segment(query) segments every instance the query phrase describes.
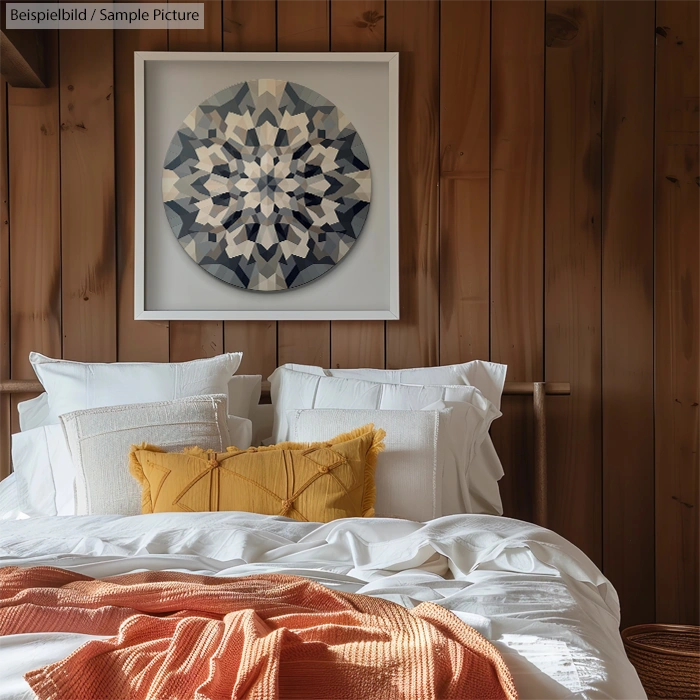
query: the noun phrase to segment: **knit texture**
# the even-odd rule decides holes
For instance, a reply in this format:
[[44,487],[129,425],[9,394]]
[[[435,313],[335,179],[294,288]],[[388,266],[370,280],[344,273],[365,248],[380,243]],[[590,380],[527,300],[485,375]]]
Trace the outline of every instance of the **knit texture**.
[[25,678],[40,700],[114,700],[118,699],[191,700],[242,698],[272,700],[276,698],[392,700],[471,699],[517,700],[517,693],[511,675],[495,647],[449,611],[427,602],[411,610],[381,599],[334,591],[302,577],[272,574],[233,578],[219,578],[172,572],[145,572],[99,580],[53,567],[8,568],[0,569],[0,635],[63,631],[115,636],[106,640],[91,640],[61,661],[25,674]]

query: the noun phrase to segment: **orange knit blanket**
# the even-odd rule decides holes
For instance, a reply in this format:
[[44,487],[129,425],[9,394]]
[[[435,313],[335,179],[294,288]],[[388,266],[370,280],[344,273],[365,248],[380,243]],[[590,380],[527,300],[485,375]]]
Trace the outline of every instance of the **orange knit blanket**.
[[136,699],[191,700],[245,698],[271,700],[275,698],[344,699],[516,699],[517,694],[510,674],[497,648],[447,610],[428,602],[410,610],[385,600],[334,591],[299,576],[261,575],[227,579],[171,572],[146,572],[99,580],[57,568],[43,567],[24,569],[9,567],[0,570],[0,635],[62,631],[114,636],[110,639],[89,641],[63,660],[28,673],[24,676],[40,700]]

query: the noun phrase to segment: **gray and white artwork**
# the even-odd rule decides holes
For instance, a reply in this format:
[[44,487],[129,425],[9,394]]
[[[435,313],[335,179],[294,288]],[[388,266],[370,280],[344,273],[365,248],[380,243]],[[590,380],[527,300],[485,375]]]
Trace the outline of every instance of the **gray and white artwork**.
[[187,254],[206,271],[237,288],[266,292],[292,289],[313,281],[336,266],[356,243],[368,216],[371,191],[371,176],[368,157],[362,140],[346,116],[330,101],[307,87],[287,81],[261,79],[239,83],[216,93],[189,114],[174,136],[166,155],[163,177],[163,197],[169,225]]

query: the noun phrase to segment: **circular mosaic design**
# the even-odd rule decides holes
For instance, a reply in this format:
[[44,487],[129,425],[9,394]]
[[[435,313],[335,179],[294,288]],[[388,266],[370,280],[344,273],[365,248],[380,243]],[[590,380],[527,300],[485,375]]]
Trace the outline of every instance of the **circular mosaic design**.
[[309,88],[291,82],[261,79],[240,83],[218,92],[191,111],[173,138],[166,156],[163,177],[163,195],[167,218],[176,237],[189,256],[207,272],[236,287],[258,291],[277,291],[295,288],[312,281],[334,268],[353,246],[362,231],[369,210],[371,179],[368,156],[360,137],[346,116],[324,97]]

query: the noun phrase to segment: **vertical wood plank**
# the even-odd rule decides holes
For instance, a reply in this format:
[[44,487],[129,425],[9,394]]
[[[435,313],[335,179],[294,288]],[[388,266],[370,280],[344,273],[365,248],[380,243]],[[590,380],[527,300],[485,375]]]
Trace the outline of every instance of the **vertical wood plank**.
[[[221,51],[223,44],[223,9],[222,0],[204,0],[204,29],[183,29],[176,26],[168,28],[168,40],[169,50],[180,51]],[[188,0],[168,0],[168,6],[175,6],[179,4],[188,2]]]
[[118,360],[124,362],[167,362],[169,358],[169,331],[167,322],[134,321],[134,211],[135,199],[134,140],[134,51],[167,50],[167,30],[133,30],[120,30],[115,32],[115,133],[117,216],[118,304]]
[[[224,336],[223,321],[171,321],[169,325],[170,333],[170,361],[179,362],[218,355],[224,352]],[[205,3],[204,30],[168,28],[168,48],[172,51],[221,51],[223,44],[222,9],[222,0],[212,0]],[[186,0],[169,0],[170,6]]]
[[114,146],[113,52],[113,30],[60,30],[61,196],[62,254],[63,354],[65,358],[82,361],[115,361],[117,356]]
[[333,51],[383,51],[385,46],[385,0],[331,0],[331,47]]
[[569,381],[573,389],[569,398],[549,401],[549,526],[581,548],[600,566],[602,558],[601,358],[601,234],[602,4],[585,0],[550,0],[547,4],[546,30],[545,235],[545,376],[548,381]]
[[[8,88],[9,144],[10,210],[13,214],[10,236],[10,268],[20,273],[11,276],[11,377],[15,379],[36,379],[28,359],[30,351],[37,351],[52,357],[61,357],[61,244],[59,94],[57,63],[58,45],[58,31],[49,31],[45,48],[47,85],[46,89]],[[31,397],[26,395],[13,395],[11,401],[14,432],[19,429],[16,403]],[[40,193],[27,207],[27,194],[31,192]]]
[[696,2],[660,0],[656,7],[656,109],[655,132],[656,156],[655,264],[656,276],[655,331],[656,335],[655,396],[656,511],[656,618],[662,623],[700,624],[699,591],[700,505],[699,492],[700,358],[700,164],[699,156],[700,102],[698,96],[700,52],[699,35],[700,5]]
[[465,0],[453,0],[441,4],[440,76],[440,363],[447,364],[489,358],[489,280],[490,106],[490,2]]
[[[385,0],[331,0],[331,50],[336,51],[383,51],[385,46],[384,36],[385,22]],[[384,368],[385,364],[385,323],[381,321],[332,321],[331,326],[331,364],[333,368],[372,367]]]
[[[277,41],[278,51],[328,51],[330,37],[329,14],[329,2],[325,0],[278,0]],[[278,364],[292,362],[329,367],[331,359],[330,336],[330,321],[286,321],[278,323]]]
[[[528,2],[504,0],[492,4],[491,130],[491,360],[508,364],[508,380],[513,381],[533,381],[543,379],[543,159],[544,103],[544,3],[539,0]],[[503,417],[493,426],[493,438],[505,470],[505,476],[500,483],[506,515],[531,519],[533,455],[531,402],[520,397],[507,397],[503,404]]]
[[[8,174],[7,93],[8,87],[4,77],[0,74],[0,377],[7,379],[10,375],[10,354],[11,350],[10,335],[10,267],[9,228],[9,181]],[[10,441],[11,425],[11,408],[9,395],[0,395],[0,481],[11,473],[11,445]]]
[[276,47],[276,29],[277,13],[275,0],[258,0],[254,2],[247,0],[224,0],[223,9],[223,34],[224,50],[229,51],[274,51]]
[[329,16],[329,0],[278,0],[277,45],[278,51],[328,51],[330,35]]
[[387,50],[401,52],[400,83],[400,233],[400,315],[400,320],[388,322],[386,328],[386,364],[389,369],[435,365],[439,360],[439,227],[438,216],[439,135],[439,3],[428,0],[390,0],[387,6]]
[[[271,0],[260,0],[254,3],[247,0],[225,0],[223,9],[224,51],[274,51],[276,46],[276,3]],[[273,321],[226,321],[224,325],[224,349],[228,352],[243,351],[243,359],[239,373],[248,374],[260,374],[266,379],[274,370],[277,363],[277,323]]]
[[611,0],[604,2],[603,113],[603,257],[602,277],[603,457],[603,560],[605,572],[621,596],[623,626],[654,620],[654,523],[653,352],[653,129],[654,107],[654,3]]

